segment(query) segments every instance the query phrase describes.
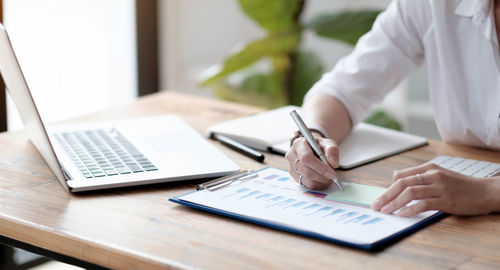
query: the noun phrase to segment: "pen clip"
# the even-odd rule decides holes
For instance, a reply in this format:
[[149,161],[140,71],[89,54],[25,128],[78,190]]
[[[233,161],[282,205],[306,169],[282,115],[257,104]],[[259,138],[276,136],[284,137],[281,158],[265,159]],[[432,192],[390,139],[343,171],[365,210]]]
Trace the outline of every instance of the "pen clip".
[[256,172],[252,170],[248,170],[246,171],[238,172],[210,181],[206,183],[201,184],[197,186],[197,190],[199,191],[205,189],[206,189],[210,191],[214,191],[225,187],[231,184],[236,181],[240,181],[242,182],[254,178],[258,176],[257,172]]

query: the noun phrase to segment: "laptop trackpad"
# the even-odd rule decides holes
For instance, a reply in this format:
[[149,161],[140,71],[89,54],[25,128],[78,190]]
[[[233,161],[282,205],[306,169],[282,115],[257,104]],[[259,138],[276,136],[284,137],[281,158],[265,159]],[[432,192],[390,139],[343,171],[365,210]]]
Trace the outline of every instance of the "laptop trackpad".
[[142,136],[139,143],[144,148],[144,151],[151,152],[158,154],[165,154],[175,152],[195,152],[200,150],[200,146],[196,139],[189,134],[183,133],[165,133],[161,134],[150,134]]

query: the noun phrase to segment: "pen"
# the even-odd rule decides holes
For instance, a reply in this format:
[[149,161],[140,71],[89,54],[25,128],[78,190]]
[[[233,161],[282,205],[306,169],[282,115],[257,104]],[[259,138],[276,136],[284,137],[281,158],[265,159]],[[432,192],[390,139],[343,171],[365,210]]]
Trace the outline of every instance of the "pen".
[[262,153],[257,151],[238,142],[226,136],[214,133],[210,133],[210,138],[218,141],[232,149],[253,159],[257,161],[262,163],[263,162],[265,157]]
[[[296,125],[298,126],[299,130],[311,147],[316,154],[318,155],[322,162],[328,165],[328,162],[325,155],[319,146],[314,139],[311,133],[305,124],[302,119],[296,111],[297,110],[293,110],[290,114]],[[334,170],[335,176],[332,180],[336,185],[339,189],[340,191],[344,191],[344,188],[341,182],[339,175]]]
[[198,191],[206,189],[212,191],[222,188],[228,185],[229,185],[235,181],[244,181],[257,177],[258,175],[255,171],[251,170],[247,170],[245,171],[241,171],[222,177],[216,179],[199,185],[198,184],[197,189]]

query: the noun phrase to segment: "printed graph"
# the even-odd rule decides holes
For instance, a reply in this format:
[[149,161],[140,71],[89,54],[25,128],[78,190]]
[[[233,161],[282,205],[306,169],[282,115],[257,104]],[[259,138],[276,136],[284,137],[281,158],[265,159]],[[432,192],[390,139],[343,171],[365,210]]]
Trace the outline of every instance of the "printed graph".
[[[319,221],[324,220],[344,224],[357,224],[361,226],[374,225],[381,222],[385,219],[357,211],[353,211],[340,207],[336,207],[318,202],[313,202],[285,196],[248,188],[238,188],[222,198],[230,200],[246,201],[256,208],[260,208],[269,210],[286,211],[292,211],[294,214],[303,218],[313,218]],[[316,198],[324,199],[327,195],[320,192],[311,191],[307,191],[303,194]],[[277,175],[271,175],[275,180],[280,181]]]
[[302,230],[340,239],[362,243],[367,243],[381,239],[433,215],[435,211],[413,218],[403,218],[396,215],[387,215],[374,211],[369,207],[373,200],[386,190],[382,188],[351,183],[346,183],[344,192],[337,192],[334,187],[323,191],[311,191],[299,186],[285,171],[274,169],[265,169],[259,172],[259,177],[245,182],[236,182],[225,188],[214,191],[208,191],[194,192],[184,196],[189,201],[243,216],[252,217],[267,223],[293,227]]

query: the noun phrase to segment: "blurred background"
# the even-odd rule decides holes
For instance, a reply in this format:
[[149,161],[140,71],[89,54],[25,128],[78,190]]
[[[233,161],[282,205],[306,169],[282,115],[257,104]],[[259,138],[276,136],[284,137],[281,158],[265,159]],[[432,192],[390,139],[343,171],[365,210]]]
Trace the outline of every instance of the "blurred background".
[[[9,33],[23,71],[42,116],[47,123],[97,111],[131,102],[140,96],[161,91],[176,91],[216,98],[239,99],[226,90],[230,88],[246,88],[253,85],[260,89],[255,93],[271,99],[270,107],[291,102],[287,97],[279,102],[266,92],[274,83],[265,76],[251,76],[257,74],[269,74],[274,70],[279,70],[281,58],[260,59],[212,83],[202,83],[218,72],[214,65],[224,62],[227,57],[236,54],[253,42],[265,38],[273,32],[258,22],[244,8],[248,1],[228,0],[45,0],[2,0],[0,5],[3,22]],[[439,139],[428,98],[425,65],[405,79],[375,110],[382,111],[399,124],[403,131]],[[315,20],[320,15],[347,12],[354,16],[334,17],[344,23],[335,26],[340,33],[337,37],[357,31],[357,11],[378,11],[387,8],[389,0],[307,0],[302,3],[301,13],[297,23],[302,25]],[[348,41],[322,34],[314,25],[312,30],[302,31],[300,42],[294,43],[292,51],[305,51],[315,53],[304,58],[310,65],[304,70],[315,70],[311,78],[331,69],[341,57],[348,54],[354,48]],[[15,106],[1,86],[0,91],[0,130],[16,131],[23,128]],[[10,264],[9,269],[25,269],[31,267],[29,262],[39,258],[20,249],[6,254],[4,265]],[[364,19],[359,22],[366,25],[368,21]]]

